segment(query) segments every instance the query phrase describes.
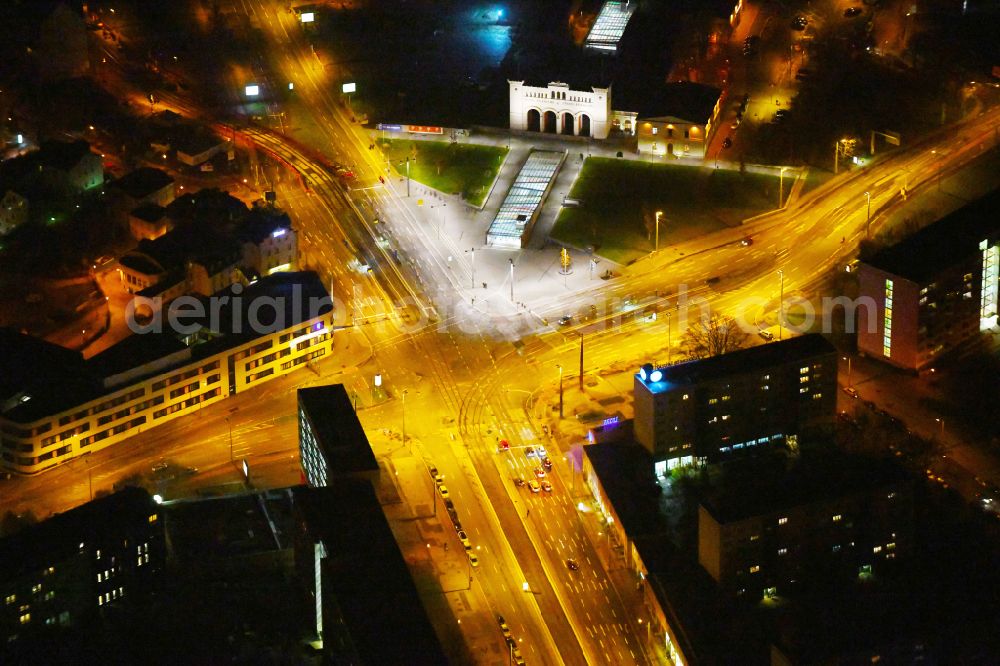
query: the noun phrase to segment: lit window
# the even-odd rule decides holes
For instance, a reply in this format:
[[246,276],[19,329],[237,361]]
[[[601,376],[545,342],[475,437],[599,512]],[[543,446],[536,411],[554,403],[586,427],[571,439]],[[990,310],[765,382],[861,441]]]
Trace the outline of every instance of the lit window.
[[20,624],[24,625],[25,624],[29,623],[31,619],[31,617],[30,613],[26,613],[22,615],[20,615]]
[[158,518],[157,514],[153,514],[149,516],[148,521],[151,524],[156,523]]
[[44,599],[46,600],[50,600],[54,598],[55,594],[55,592],[50,590],[45,593]]
[[34,584],[32,588],[32,593],[36,594],[40,592],[42,588],[41,584]]
[[811,397],[815,400],[822,398],[822,393],[816,393]]
[[759,572],[760,568],[758,565],[754,565],[749,568],[749,571],[751,574]]
[[835,522],[837,522],[841,521],[842,517],[841,513],[836,515],[832,516],[832,520]]
[[98,572],[97,575],[97,582],[102,582],[103,578],[103,574],[102,572]]
[[766,381],[770,379],[770,375],[769,374],[765,374],[762,378],[765,382]]
[[44,572],[45,575],[49,575],[53,574],[55,570],[54,567],[49,566]]
[[778,549],[778,555],[781,556],[787,554],[787,548],[786,548],[783,547]]
[[800,379],[800,383],[808,383],[809,381],[809,376],[801,376]]
[[887,494],[887,499],[894,499],[896,495],[896,493],[895,492],[891,492]]
[[713,405],[717,403],[719,401],[715,398],[711,398],[708,400],[708,404]]
[[835,553],[840,551],[841,550],[841,546],[839,544],[832,546],[832,551],[835,552]]
[[149,557],[148,553],[146,554],[144,554],[144,562],[147,563],[149,562]]
[[726,401],[730,400],[730,396],[729,395],[725,395],[721,397],[722,401]]
[[654,126],[653,128],[652,126],[652,134],[654,135],[658,134],[658,127]]
[[803,394],[808,392],[808,387],[804,387],[800,388],[800,394]]
[[875,553],[876,554],[881,552],[882,550],[882,546],[875,546],[873,549],[873,553]]
[[10,605],[16,602],[16,595],[12,594],[7,596],[5,600],[7,605]]
[[683,400],[687,400],[689,399],[689,395],[687,394],[683,394],[682,399]]
[[781,517],[777,520],[779,525],[783,525],[787,523],[788,521],[787,517]]
[[759,535],[754,534],[756,535],[751,535],[750,540],[752,542],[759,540]]
[[800,370],[800,374],[805,374],[809,372],[809,367],[807,366],[805,367],[801,367]]
[[896,545],[894,542],[891,542],[885,545],[888,550],[892,550],[894,549]]
[[722,415],[721,418],[724,421],[728,420],[730,417],[730,415]]
[[767,384],[761,386],[761,390],[767,391],[768,389],[769,391],[769,385],[765,385]]

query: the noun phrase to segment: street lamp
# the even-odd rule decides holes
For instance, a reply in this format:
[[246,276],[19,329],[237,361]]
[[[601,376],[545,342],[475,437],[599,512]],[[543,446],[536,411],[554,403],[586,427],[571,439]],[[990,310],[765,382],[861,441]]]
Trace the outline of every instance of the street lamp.
[[784,305],[783,300],[783,269],[779,269],[777,272],[780,280],[779,301],[778,319],[779,327],[779,334],[778,338],[781,342],[783,330],[783,309]]
[[564,404],[563,395],[563,369],[562,365],[557,365],[559,372],[559,415],[562,420],[564,412],[563,408]]
[[230,461],[232,462],[234,458],[233,453],[233,440],[231,420],[229,416],[226,417],[226,420],[229,431],[230,455]]
[[474,246],[471,250],[471,285],[474,290],[476,282],[475,277],[475,250]]
[[849,389],[852,385],[852,360],[850,356],[844,356],[843,359],[847,361],[848,366],[847,385]]
[[870,207],[871,195],[869,191],[867,191],[863,193],[866,198],[867,205],[866,224],[866,239],[870,239]]
[[785,166],[780,168],[779,177],[779,208],[783,207],[782,206],[783,200],[783,175],[790,167]]
[[514,263],[512,258],[509,258],[510,270],[510,297],[512,302],[514,302]]
[[402,392],[402,406],[401,415],[402,437],[402,444],[405,445],[406,441],[405,409],[405,398],[408,392],[405,388]]
[[668,310],[666,313],[667,325],[667,365],[671,365],[671,317],[672,313]]
[[940,436],[942,443],[944,439],[945,427],[945,420],[942,418],[935,418],[936,422],[940,423]]
[[846,146],[850,140],[846,138],[842,138],[835,143],[835,171],[834,169],[835,176],[839,171],[839,158],[843,149],[841,145]]
[[659,228],[660,220],[663,214],[662,211],[656,211],[655,216],[655,222],[656,226],[655,233],[655,247],[654,252],[658,251],[659,235]]

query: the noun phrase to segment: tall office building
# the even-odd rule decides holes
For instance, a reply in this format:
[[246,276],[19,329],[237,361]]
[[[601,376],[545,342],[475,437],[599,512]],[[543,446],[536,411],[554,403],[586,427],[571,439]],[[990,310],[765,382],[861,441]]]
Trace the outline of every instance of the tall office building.
[[308,485],[314,487],[326,487],[332,478],[348,476],[363,478],[375,483],[378,477],[379,467],[371,446],[356,414],[351,400],[342,384],[298,389],[300,460]]
[[652,454],[657,475],[662,475],[677,466],[705,460],[712,461],[752,451],[758,447],[786,443],[794,446],[800,433],[807,429],[832,424],[835,418],[837,361],[836,350],[826,339],[816,333],[708,358],[664,367],[644,366],[634,377],[634,438]]
[[874,301],[874,308],[858,307],[858,350],[900,368],[917,371],[930,365],[942,355],[976,339],[980,331],[997,331],[998,285],[1000,278],[1000,189],[952,213],[861,263],[858,270],[860,296]]

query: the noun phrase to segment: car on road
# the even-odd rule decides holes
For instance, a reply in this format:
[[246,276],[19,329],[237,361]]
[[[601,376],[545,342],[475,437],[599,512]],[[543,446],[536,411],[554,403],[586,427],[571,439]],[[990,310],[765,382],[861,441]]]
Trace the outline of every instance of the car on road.
[[520,653],[518,648],[514,647],[512,651],[515,666],[524,666],[526,662],[525,661]]
[[770,341],[774,339],[774,335],[770,332],[765,330],[761,330],[757,332],[761,338],[767,341]]
[[540,458],[542,458],[546,456],[546,449],[542,446],[536,446],[535,449],[536,455]]
[[503,615],[497,614],[497,621],[502,633],[506,637],[511,637],[511,632],[509,627],[507,624]]
[[478,557],[473,552],[469,551],[468,556],[472,567],[478,567],[479,563]]
[[545,478],[546,474],[543,468],[539,467],[537,467],[533,470],[536,477],[536,478],[540,479]]
[[579,565],[575,559],[570,558],[566,560],[566,565],[569,570],[575,571],[579,570]]
[[543,466],[547,471],[551,471],[553,465],[551,459],[547,456],[543,458],[542,462]]
[[725,149],[731,148],[732,144],[732,140],[730,137],[726,137],[723,141],[721,146]]
[[538,455],[535,450],[534,447],[530,446],[526,447],[524,452],[527,457],[535,457]]
[[740,118],[735,119],[730,125],[730,128],[734,130],[738,128],[741,122]]
[[543,481],[540,485],[541,485],[542,490],[546,492],[552,492],[552,487],[551,483],[547,481]]
[[525,484],[525,480],[519,477],[514,479],[514,482],[517,487],[523,487]]
[[466,551],[471,550],[471,544],[465,531],[463,530],[458,530],[457,534],[459,539]]
[[740,242],[740,243],[743,247],[747,247],[752,245],[753,244],[753,240],[750,236],[743,238]]
[[564,315],[558,320],[559,326],[564,326],[569,325],[572,321],[572,315]]
[[853,398],[858,398],[858,391],[852,386],[845,386],[842,390],[848,395]]
[[859,16],[863,12],[862,8],[858,7],[850,7],[845,9],[843,13],[844,17],[851,18]]
[[455,507],[453,501],[449,498],[450,499],[445,499],[443,500],[447,510],[450,512],[455,510]]
[[537,480],[532,479],[528,484],[530,489],[534,493],[538,493],[541,491],[541,487]]
[[440,494],[443,498],[447,499],[450,495],[449,491],[445,485],[441,484],[438,486]]
[[501,439],[499,442],[499,451],[507,451],[510,449],[510,445],[509,441],[505,439]]
[[168,467],[168,462],[160,462],[152,467],[152,471],[155,473],[166,471]]
[[808,20],[805,16],[799,15],[793,19],[792,24],[792,28],[797,31],[803,31],[808,24]]

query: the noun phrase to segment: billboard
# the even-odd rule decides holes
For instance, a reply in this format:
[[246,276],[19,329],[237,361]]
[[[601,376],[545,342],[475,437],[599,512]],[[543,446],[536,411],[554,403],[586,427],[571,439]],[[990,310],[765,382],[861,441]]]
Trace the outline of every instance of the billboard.
[[356,83],[352,82],[342,84],[342,93],[348,94],[356,92]]

